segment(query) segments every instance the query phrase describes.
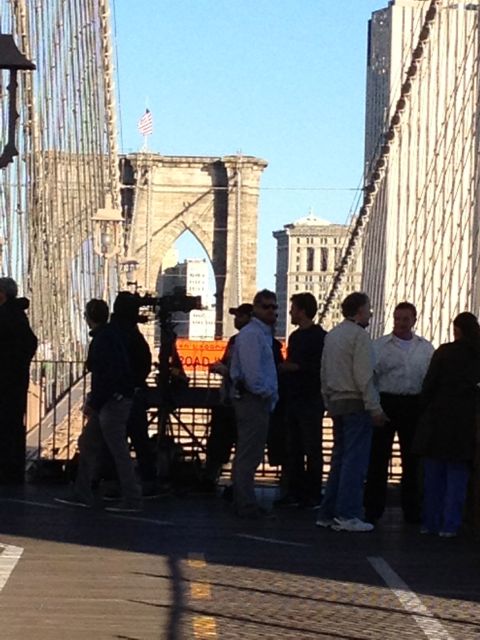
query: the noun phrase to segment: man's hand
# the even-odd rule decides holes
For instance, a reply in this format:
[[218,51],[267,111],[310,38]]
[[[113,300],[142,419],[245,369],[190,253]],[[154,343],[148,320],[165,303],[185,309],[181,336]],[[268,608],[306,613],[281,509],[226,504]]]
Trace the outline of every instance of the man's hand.
[[386,423],[387,419],[386,415],[381,411],[382,412],[372,413],[371,414],[373,425],[375,427],[382,427]]
[[300,369],[299,365],[293,362],[289,361],[285,361],[285,362],[279,364],[278,367],[278,371],[281,373],[285,373],[296,372]]
[[211,373],[213,373],[218,374],[222,376],[226,376],[228,374],[228,370],[227,366],[220,361],[217,361],[208,366]]
[[83,415],[88,418],[92,415],[94,411],[87,401],[86,401],[83,407]]

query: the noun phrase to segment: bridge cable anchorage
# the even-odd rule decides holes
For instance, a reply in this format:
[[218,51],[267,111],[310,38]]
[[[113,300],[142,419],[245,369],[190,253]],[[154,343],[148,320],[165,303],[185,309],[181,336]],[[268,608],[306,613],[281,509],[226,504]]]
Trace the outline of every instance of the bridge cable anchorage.
[[[427,91],[419,92],[416,98],[414,115],[423,111],[422,97],[427,101],[429,110],[437,115],[437,121],[442,123],[440,128],[434,124],[431,130],[421,128],[415,137],[400,137],[401,158],[407,156],[427,140],[432,149],[425,158],[425,171],[411,176],[406,194],[399,183],[389,185],[390,200],[396,209],[407,213],[396,223],[397,245],[396,272],[398,276],[390,286],[386,286],[387,298],[384,310],[390,316],[398,299],[413,299],[418,307],[420,322],[418,329],[438,343],[449,339],[450,321],[458,311],[468,308],[478,309],[477,290],[479,247],[479,230],[476,216],[472,216],[472,206],[478,196],[478,177],[473,177],[472,170],[477,152],[474,133],[479,130],[478,89],[479,56],[477,49],[479,20],[477,11],[468,18],[461,12],[456,14],[456,28],[452,36],[448,20],[438,22],[435,31],[436,38],[439,42],[445,26],[447,36],[443,44],[444,60],[431,43],[428,54],[428,61],[435,74],[444,73],[445,58],[449,61],[449,86],[442,91],[435,91],[433,105]],[[376,247],[370,241],[369,254],[363,257],[375,273]],[[447,52],[453,50],[458,51],[460,47],[464,57],[457,56],[452,62]],[[416,130],[414,119],[409,129]],[[447,313],[439,313],[440,308],[448,309]],[[383,331],[381,323],[376,329]],[[376,232],[379,240],[382,232]]]
[[[397,270],[405,273],[405,286],[400,297],[421,301],[417,305],[420,316],[428,316],[432,334],[448,336],[449,326],[442,326],[442,315],[434,312],[445,302],[452,309],[454,300],[444,300],[445,292],[450,299],[455,288],[452,280],[455,269],[457,277],[456,290],[463,296],[462,301],[467,307],[473,293],[474,279],[473,274],[478,270],[478,265],[459,267],[460,262],[465,259],[464,246],[461,241],[464,233],[470,225],[468,203],[474,201],[478,185],[471,179],[466,190],[461,179],[463,175],[467,175],[475,152],[474,138],[471,134],[471,122],[465,128],[465,119],[458,116],[472,111],[467,108],[475,103],[478,90],[478,73],[479,57],[476,51],[479,24],[478,18],[465,38],[465,51],[462,59],[456,63],[458,74],[448,96],[440,134],[436,137],[431,160],[425,174],[426,179],[418,196],[415,214],[409,222],[401,254],[398,259]],[[396,287],[391,289],[385,305],[387,312],[392,311],[399,294]],[[408,259],[413,253],[421,252],[425,258],[420,266]],[[476,109],[472,130],[478,131],[480,127],[480,111]],[[447,238],[452,251],[447,260],[442,253]],[[472,234],[472,245],[478,245],[478,224]],[[434,212],[440,208],[445,212],[439,225]],[[435,287],[435,277],[445,283],[445,287]],[[462,198],[462,206],[456,209],[454,203]],[[433,183],[435,187],[432,198],[429,189]],[[454,219],[459,209],[462,220]],[[468,62],[475,52],[474,64]],[[428,298],[431,304],[427,308]]]
[[[353,189],[356,193],[348,212],[346,224],[348,228],[347,234],[344,236],[341,250],[343,254],[347,246],[350,234],[352,232],[356,217],[355,213],[360,207],[364,190],[365,182],[364,178],[366,171],[364,171],[361,176],[357,188]],[[403,83],[403,73],[399,73],[395,78],[395,82],[391,84],[390,95],[391,95],[388,106],[384,109],[386,114],[391,113],[398,102],[396,97],[398,92],[399,93]],[[423,21],[423,13],[419,11],[412,27],[412,32],[420,32]],[[380,135],[373,149],[372,156],[375,157],[379,154],[382,146],[384,144],[383,135]],[[406,59],[412,49],[411,43],[406,40],[404,41],[401,56],[402,60]],[[380,19],[384,19],[388,9],[375,12],[375,16],[378,15]],[[370,162],[366,159],[366,166]]]
[[[117,116],[115,82],[115,56],[112,46],[110,0],[98,0],[101,31],[102,54],[105,78],[105,107],[108,143],[110,150],[108,166],[109,172],[110,193],[112,198],[112,205],[114,209],[120,209],[120,187],[121,183],[120,168],[117,139]],[[116,282],[115,289],[119,291],[121,284],[120,280],[122,251],[115,255],[116,265]]]
[[319,322],[323,321],[330,309],[331,304],[338,295],[341,286],[346,272],[354,255],[358,243],[368,219],[383,179],[388,162],[388,157],[397,138],[397,132],[402,122],[406,104],[408,103],[413,83],[418,79],[418,71],[424,56],[425,45],[429,40],[432,26],[437,16],[441,0],[431,0],[420,33],[417,44],[412,53],[410,64],[407,69],[395,110],[389,121],[388,128],[382,137],[383,141],[379,154],[371,169],[368,179],[365,185],[362,205],[358,213],[352,221],[352,227],[347,240],[345,249],[334,276],[331,287],[319,312]]
[[[119,185],[117,163],[115,107],[109,73],[114,71],[108,57],[111,53],[108,5],[107,0],[46,0],[40,4],[37,0],[19,0],[11,3],[2,3],[0,9],[1,27],[12,33],[21,50],[35,59],[39,73],[31,77],[27,74],[19,80],[20,127],[18,137],[22,160],[0,175],[0,243],[3,249],[1,263],[7,273],[19,281],[21,293],[31,297],[30,315],[33,327],[39,338],[39,355],[46,359],[80,361],[84,359],[87,331],[82,312],[88,299],[99,296],[98,260],[94,255],[91,240],[93,230],[92,213],[104,205],[105,194],[118,192]],[[0,135],[5,129],[5,102],[0,95]]]

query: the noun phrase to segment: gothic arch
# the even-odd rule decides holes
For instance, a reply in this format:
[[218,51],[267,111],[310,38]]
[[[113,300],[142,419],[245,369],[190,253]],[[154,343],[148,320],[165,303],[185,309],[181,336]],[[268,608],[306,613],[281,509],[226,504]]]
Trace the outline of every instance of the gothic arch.
[[221,336],[229,336],[233,328],[227,309],[253,297],[256,287],[257,214],[260,175],[266,166],[266,161],[251,157],[229,156],[224,158],[163,156],[155,154],[135,154],[122,158],[122,200],[125,218],[130,225],[127,244],[127,253],[139,261],[138,282],[146,290],[154,291],[158,273],[167,250],[185,230],[189,230],[203,247],[212,265],[216,283],[216,325]]

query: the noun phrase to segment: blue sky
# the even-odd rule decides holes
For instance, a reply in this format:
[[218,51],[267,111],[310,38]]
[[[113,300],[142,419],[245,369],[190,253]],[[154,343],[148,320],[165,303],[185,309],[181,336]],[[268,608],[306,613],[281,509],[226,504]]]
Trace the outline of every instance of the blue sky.
[[[114,0],[122,131],[121,140],[122,151],[138,151],[143,143],[136,126],[144,110],[146,98],[154,119],[154,131],[149,141],[150,150],[168,155],[229,155],[238,152],[263,158],[270,163],[263,175],[259,212],[259,253],[257,284],[259,288],[274,286],[275,244],[271,232],[307,214],[311,207],[315,215],[336,222],[345,222],[351,210],[362,175],[363,158],[367,25],[371,12],[387,5],[385,0],[183,0]],[[184,237],[177,243],[182,257],[204,257],[198,244]]]

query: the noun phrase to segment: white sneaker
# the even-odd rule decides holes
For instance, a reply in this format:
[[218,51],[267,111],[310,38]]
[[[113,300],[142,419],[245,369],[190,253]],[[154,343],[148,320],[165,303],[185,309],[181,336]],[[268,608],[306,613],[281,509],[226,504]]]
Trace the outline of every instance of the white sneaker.
[[361,532],[368,532],[374,530],[374,525],[370,523],[362,521],[358,518],[354,518],[348,519],[344,518],[336,517],[332,526],[332,529],[336,531]]
[[316,520],[315,524],[319,527],[328,528],[332,527],[335,523],[333,519],[321,517],[319,516]]

